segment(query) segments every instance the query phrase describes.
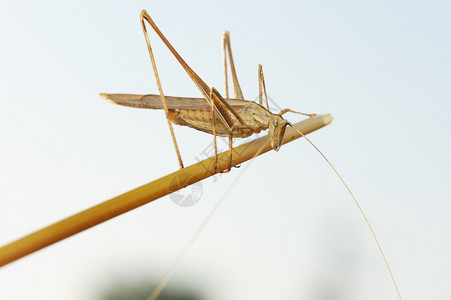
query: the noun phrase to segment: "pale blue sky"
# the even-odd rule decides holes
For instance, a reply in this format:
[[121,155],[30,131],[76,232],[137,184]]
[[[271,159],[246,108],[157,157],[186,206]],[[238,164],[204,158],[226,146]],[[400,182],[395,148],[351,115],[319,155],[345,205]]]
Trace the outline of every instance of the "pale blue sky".
[[[222,91],[221,39],[223,31],[229,29],[238,73],[245,97],[253,100],[258,95],[257,64],[263,64],[269,96],[281,107],[334,115],[334,123],[310,136],[340,170],[365,209],[381,241],[405,299],[449,299],[451,295],[451,205],[450,201],[451,131],[448,120],[451,109],[451,3],[447,1],[291,1],[237,1],[196,1],[81,1],[66,3],[59,1],[25,1],[0,4],[0,244],[4,244],[44,226],[178,169],[163,113],[115,106],[100,99],[98,92],[157,93],[139,21],[139,12],[146,8],[168,39],[206,82]],[[346,191],[325,163],[305,141],[299,140],[254,161],[178,269],[173,282],[202,290],[211,299],[325,299],[317,294],[318,287],[333,292],[336,299],[397,299],[374,242]],[[107,288],[116,279],[132,282],[159,279],[211,208],[243,169],[236,169],[214,181],[205,179],[202,200],[191,208],[179,208],[166,197],[0,269],[0,299],[97,299],[98,291]],[[198,91],[160,43],[153,44],[165,92],[169,95],[199,96]],[[176,131],[184,160],[191,164],[211,142],[211,136],[178,127]],[[289,120],[298,121],[298,116],[288,115]]]

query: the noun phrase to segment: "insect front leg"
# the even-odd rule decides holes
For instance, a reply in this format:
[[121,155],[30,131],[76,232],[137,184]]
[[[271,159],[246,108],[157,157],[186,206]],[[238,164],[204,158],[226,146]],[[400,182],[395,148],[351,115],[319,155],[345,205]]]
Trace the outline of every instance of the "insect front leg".
[[[213,140],[214,146],[215,157],[214,166],[214,173],[218,172],[217,171],[218,154],[217,145],[217,138],[216,123],[215,106],[213,101],[211,101],[211,108],[212,118],[213,128],[213,132],[214,142]],[[210,94],[210,98],[213,98],[213,90],[211,90]]]
[[311,117],[313,117],[317,115],[313,113],[313,114],[306,113],[302,112],[295,111],[288,108],[286,108],[282,110],[277,114],[281,116],[284,114],[288,112],[299,114]]
[[228,140],[229,148],[229,162],[227,170],[223,171],[223,173],[227,173],[231,171],[232,165],[232,159],[233,141],[233,128],[232,131],[229,136]]
[[[260,63],[258,66],[258,73],[259,93],[259,103],[262,107],[263,105],[263,96],[264,94],[266,105],[266,107],[268,111],[270,110],[269,105],[266,88],[264,76],[262,66]],[[295,111],[288,108],[286,108],[281,111],[277,114],[281,116],[286,113],[289,112],[295,113],[311,117],[315,116],[317,114],[311,114]]]
[[258,66],[258,76],[259,94],[259,103],[262,107],[263,106],[263,102],[262,97],[263,99],[263,92],[265,97],[266,103],[266,107],[269,112],[270,108],[269,110],[269,104],[267,95],[265,82],[263,73],[262,66],[260,63]]

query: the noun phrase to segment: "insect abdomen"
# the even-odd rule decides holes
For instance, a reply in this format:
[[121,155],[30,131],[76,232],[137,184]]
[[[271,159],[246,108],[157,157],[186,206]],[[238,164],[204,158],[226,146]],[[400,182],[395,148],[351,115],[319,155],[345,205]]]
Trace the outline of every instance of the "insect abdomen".
[[[195,110],[178,110],[176,111],[169,111],[169,117],[171,121],[175,124],[183,126],[187,126],[206,133],[213,134],[213,122],[212,115],[211,111]],[[215,120],[216,134],[219,136],[229,136],[231,132],[229,127],[224,125],[221,119],[216,116]],[[233,137],[247,137],[253,134],[255,131],[248,129],[242,129],[238,130],[233,130]]]

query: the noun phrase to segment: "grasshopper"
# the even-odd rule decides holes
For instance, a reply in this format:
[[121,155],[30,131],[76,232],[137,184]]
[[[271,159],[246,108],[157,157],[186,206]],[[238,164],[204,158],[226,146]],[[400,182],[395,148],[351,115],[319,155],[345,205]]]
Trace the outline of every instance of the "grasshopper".
[[[164,109],[180,167],[183,168],[183,164],[173,129],[172,124],[187,126],[214,135],[215,159],[214,170],[216,174],[218,156],[216,140],[217,135],[229,138],[229,166],[227,172],[232,168],[232,139],[248,137],[267,129],[272,148],[277,152],[281,146],[286,127],[293,125],[281,116],[286,113],[290,112],[312,117],[316,115],[296,111],[286,108],[277,113],[270,112],[262,66],[258,65],[259,103],[244,99],[237,77],[231,49],[230,34],[225,32],[223,38],[223,57],[225,88],[225,98],[214,87],[210,88],[182,58],[158,28],[147,12],[143,10],[140,15],[140,20],[158,88],[160,95],[114,94],[99,94],[105,99],[116,104],[132,107],[154,109]],[[175,97],[164,95],[146,27],[147,22],[179,62],[202,94],[203,98]],[[320,154],[345,186],[367,224],[376,243],[400,300],[401,296],[393,274],[377,237],[370,223],[351,190],[337,170],[321,151],[305,136],[299,132]],[[155,299],[168,279],[179,260],[177,260],[149,299]],[[229,98],[228,85],[228,70],[227,63],[229,61],[234,90],[234,98]],[[263,93],[265,97],[266,109],[263,104]],[[206,225],[205,221],[198,232]]]
[[[286,127],[291,124],[281,116],[288,112],[296,113],[311,117],[315,115],[294,111],[288,108],[284,109],[276,114],[270,111],[262,67],[258,65],[259,99],[259,104],[244,99],[237,77],[231,49],[230,34],[226,31],[223,37],[223,58],[225,85],[225,98],[213,87],[209,87],[200,77],[183,59],[166,38],[149,15],[145,9],[140,13],[140,20],[146,43],[160,95],[114,94],[101,93],[100,95],[107,100],[116,104],[132,107],[154,109],[164,109],[180,167],[183,168],[183,163],[173,129],[172,124],[186,126],[214,135],[215,161],[214,168],[216,173],[218,154],[216,136],[228,137],[229,143],[229,172],[232,166],[232,138],[245,138],[267,129],[273,150],[278,151],[282,143]],[[146,21],[152,28],[182,66],[202,94],[204,98],[175,97],[164,95],[149,37],[146,26]],[[229,98],[228,85],[228,74],[227,61],[229,61],[234,90],[234,98]],[[266,101],[266,109],[263,105],[263,93]]]

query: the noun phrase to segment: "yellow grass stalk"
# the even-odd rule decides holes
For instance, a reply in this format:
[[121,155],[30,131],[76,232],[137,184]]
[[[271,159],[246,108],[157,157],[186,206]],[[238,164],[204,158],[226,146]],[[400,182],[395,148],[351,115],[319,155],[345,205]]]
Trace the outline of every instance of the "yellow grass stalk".
[[[43,248],[131,210],[213,175],[215,157],[211,157],[179,170],[142,186],[106,201],[37,231],[0,248],[0,267]],[[268,135],[247,143],[233,149],[233,165],[240,164],[272,149]],[[331,115],[327,114],[310,118],[295,124],[296,128],[304,134],[308,134],[329,124],[332,120]],[[226,171],[229,165],[229,153],[226,151],[219,154],[217,168],[217,172]],[[285,144],[302,136],[292,128],[288,126],[282,143]]]

